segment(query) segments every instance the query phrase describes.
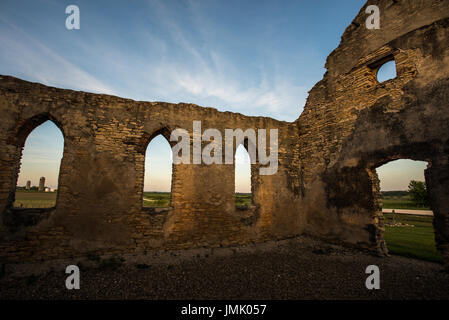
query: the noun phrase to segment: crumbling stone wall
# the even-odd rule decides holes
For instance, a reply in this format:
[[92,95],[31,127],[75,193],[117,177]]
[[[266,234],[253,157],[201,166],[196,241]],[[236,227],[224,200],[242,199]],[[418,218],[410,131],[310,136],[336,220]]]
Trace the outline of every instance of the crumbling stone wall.
[[[216,127],[225,138],[225,129],[274,128],[279,129],[279,163],[283,162],[288,150],[285,140],[291,136],[289,123],[261,117],[251,117],[188,104],[171,104],[159,102],[139,102],[116,97],[52,88],[2,75],[0,81],[2,120],[1,127],[1,164],[0,189],[2,220],[1,256],[20,261],[80,254],[90,251],[101,253],[122,252],[142,252],[156,248],[182,248],[196,246],[219,246],[266,239],[274,236],[295,235],[299,227],[299,216],[295,214],[285,215],[281,212],[295,212],[294,193],[280,186],[286,186],[287,172],[282,165],[274,176],[261,176],[256,168],[252,169],[254,213],[254,219],[243,219],[241,211],[236,210],[234,202],[234,165],[179,164],[173,166],[171,209],[162,210],[142,208],[145,150],[151,139],[159,133],[169,139],[169,133],[176,128],[183,128],[192,133],[193,120],[201,120],[203,129]],[[37,126],[47,120],[53,120],[64,134],[64,150],[60,168],[59,183],[56,207],[35,225],[37,210],[14,210],[12,206],[22,150],[26,137]],[[20,227],[25,222],[26,228]]]
[[[426,177],[434,213],[437,245],[449,264],[449,114],[449,2],[436,0],[412,1],[373,0],[366,4],[343,35],[340,45],[327,59],[325,76],[311,91],[303,113],[293,124],[262,117],[254,117],[181,103],[140,102],[122,98],[54,88],[0,75],[0,215],[0,260],[9,262],[71,257],[90,253],[141,253],[151,250],[239,244],[306,234],[353,243],[385,254],[378,179],[375,168],[389,161],[402,158],[429,161]],[[165,210],[142,208],[145,148],[158,133],[167,137],[174,128],[185,128],[191,133],[193,120],[202,120],[202,128],[218,128],[224,137],[224,129],[271,128],[279,130],[279,169],[275,175],[259,175],[258,164],[252,164],[253,210],[241,213],[234,205],[234,165],[179,164],[173,166],[171,207]],[[45,120],[52,120],[63,132],[65,145],[61,163],[56,208],[44,210],[16,210],[12,208],[22,149],[29,133]],[[365,7],[370,4],[378,4],[381,14],[381,30],[365,29]],[[381,83],[377,82],[376,73],[381,64],[393,58],[397,67],[397,78]]]
[[[447,263],[449,226],[448,193],[449,181],[443,172],[447,172],[449,149],[449,46],[449,3],[445,1],[398,1],[381,0],[368,2],[345,32],[339,46],[327,59],[325,76],[311,91],[304,111],[296,122],[299,137],[295,149],[304,179],[304,196],[300,206],[303,216],[305,232],[334,238],[360,245],[366,245],[382,253],[387,252],[383,240],[383,222],[379,192],[379,183],[375,168],[395,159],[409,159],[427,161],[430,165],[426,173],[426,182],[432,195],[431,206],[435,214],[435,225],[437,245],[444,255]],[[365,28],[365,7],[371,4],[380,6],[381,30],[369,30]],[[376,79],[377,70],[383,63],[395,59],[397,78],[380,83]],[[434,172],[438,172],[439,180],[435,180]]]

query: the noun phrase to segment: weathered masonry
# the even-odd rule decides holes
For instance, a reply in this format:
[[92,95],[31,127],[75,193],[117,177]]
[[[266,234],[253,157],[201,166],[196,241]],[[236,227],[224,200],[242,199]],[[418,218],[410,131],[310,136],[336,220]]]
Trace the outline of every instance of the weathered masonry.
[[[262,117],[251,117],[183,103],[141,102],[117,97],[54,88],[0,75],[0,258],[2,262],[29,261],[80,256],[90,252],[101,254],[140,253],[151,250],[240,244],[305,234],[355,244],[385,254],[379,184],[375,169],[386,162],[400,158],[427,161],[426,181],[431,197],[437,246],[449,266],[449,0],[413,1],[374,0],[367,3],[344,33],[340,44],[327,59],[327,72],[311,91],[303,113],[293,124]],[[279,130],[279,169],[275,175],[260,175],[257,163],[252,165],[253,206],[246,211],[236,210],[234,203],[234,165],[179,164],[173,166],[171,208],[164,210],[142,208],[145,147],[158,133],[168,138],[174,128],[183,128],[192,133],[192,120],[201,120],[204,128],[218,128],[224,134],[225,128],[262,128]],[[12,207],[24,142],[30,132],[45,120],[51,120],[62,130],[65,142],[61,164],[56,207],[44,210],[19,210]],[[381,15],[381,30],[365,29],[365,7],[369,4],[379,5]],[[386,61],[395,61],[397,78],[380,83],[376,79],[377,71]]]

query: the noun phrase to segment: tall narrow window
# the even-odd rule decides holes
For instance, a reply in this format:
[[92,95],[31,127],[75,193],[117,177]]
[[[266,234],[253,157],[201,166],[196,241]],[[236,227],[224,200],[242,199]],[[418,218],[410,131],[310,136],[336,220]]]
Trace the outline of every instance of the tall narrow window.
[[242,144],[237,147],[235,158],[235,203],[237,207],[247,207],[252,205],[251,180],[251,163],[249,155],[245,148]]
[[172,150],[167,140],[163,135],[159,134],[151,140],[146,150],[145,163],[144,189],[143,196],[143,207],[170,207],[171,203],[172,162]]
[[46,121],[32,131],[26,139],[22,155],[20,171],[18,177],[15,198],[14,207],[23,208],[47,208],[54,207],[56,203],[56,195],[58,187],[59,172],[61,159],[63,154],[64,140],[63,135],[59,128],[51,121]]

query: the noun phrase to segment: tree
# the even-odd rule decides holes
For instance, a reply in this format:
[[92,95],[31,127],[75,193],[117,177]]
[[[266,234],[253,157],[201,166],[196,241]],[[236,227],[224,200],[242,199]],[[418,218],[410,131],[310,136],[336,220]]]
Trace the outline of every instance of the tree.
[[428,206],[429,202],[428,195],[425,182],[412,180],[409,184],[408,189],[411,199],[417,206]]

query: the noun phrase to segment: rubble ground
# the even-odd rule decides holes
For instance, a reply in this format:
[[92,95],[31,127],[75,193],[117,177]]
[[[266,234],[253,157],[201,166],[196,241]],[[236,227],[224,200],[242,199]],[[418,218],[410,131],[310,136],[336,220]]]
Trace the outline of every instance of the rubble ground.
[[[50,271],[20,275],[19,269],[25,270],[24,266],[7,266],[6,273],[0,281],[0,299],[449,299],[449,273],[443,271],[442,265],[398,256],[378,257],[361,250],[333,244],[328,244],[312,238],[302,236],[290,239],[236,247],[208,249],[204,248],[179,251],[155,252],[144,255],[131,255],[120,257],[89,257],[84,261],[79,261],[81,285],[79,290],[68,290],[65,286],[66,274],[61,262],[59,267],[55,267]],[[369,275],[365,273],[367,265],[377,265],[380,270],[380,290],[368,290],[365,286],[366,279]]]

